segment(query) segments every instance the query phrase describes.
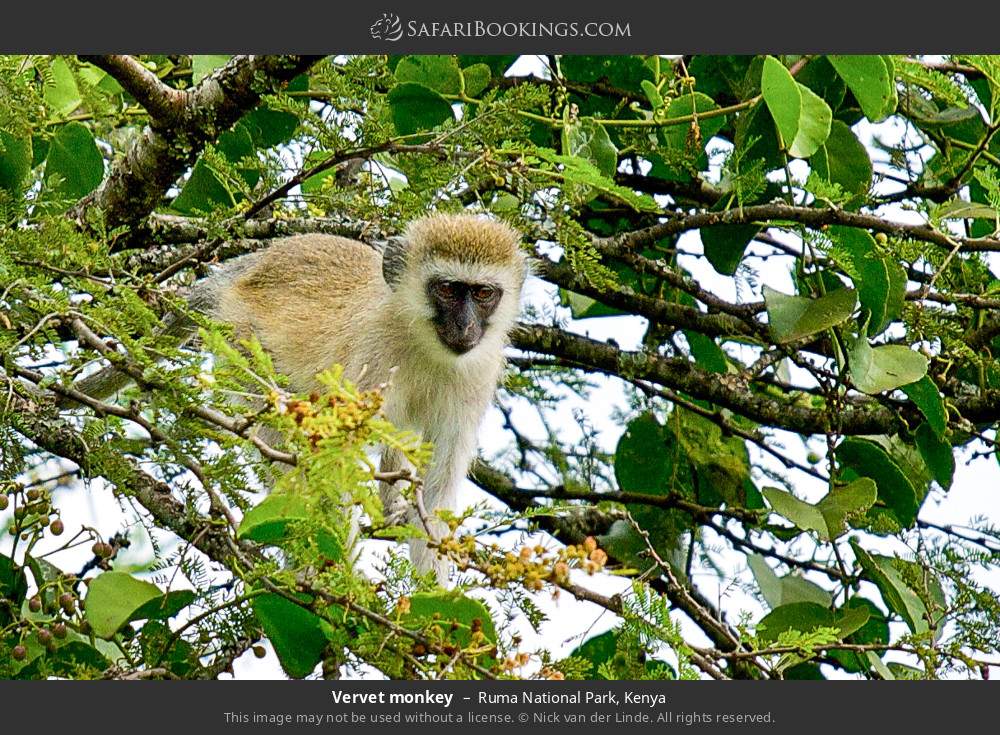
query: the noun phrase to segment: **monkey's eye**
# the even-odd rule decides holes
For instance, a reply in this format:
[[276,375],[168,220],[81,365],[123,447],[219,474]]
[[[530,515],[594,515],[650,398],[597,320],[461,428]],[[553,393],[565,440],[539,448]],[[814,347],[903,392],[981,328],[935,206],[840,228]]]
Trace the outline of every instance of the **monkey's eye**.
[[492,301],[497,297],[498,289],[491,286],[477,286],[472,289],[472,296],[477,302],[488,303]]
[[454,283],[445,281],[437,283],[434,286],[435,295],[444,300],[453,300],[457,297],[458,293],[457,289]]

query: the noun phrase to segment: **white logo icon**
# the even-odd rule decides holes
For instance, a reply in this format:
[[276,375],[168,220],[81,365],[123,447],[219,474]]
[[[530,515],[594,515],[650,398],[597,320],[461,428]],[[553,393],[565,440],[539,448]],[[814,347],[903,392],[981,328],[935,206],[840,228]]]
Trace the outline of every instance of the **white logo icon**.
[[370,32],[373,39],[389,41],[397,41],[402,37],[403,31],[401,21],[398,15],[391,13],[383,13],[382,17],[370,26]]

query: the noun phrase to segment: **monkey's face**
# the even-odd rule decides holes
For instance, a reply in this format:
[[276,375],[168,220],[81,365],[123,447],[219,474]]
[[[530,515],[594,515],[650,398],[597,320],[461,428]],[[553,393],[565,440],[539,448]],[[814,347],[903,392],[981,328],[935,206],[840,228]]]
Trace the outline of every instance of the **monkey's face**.
[[482,282],[472,282],[439,277],[428,280],[427,293],[433,312],[432,322],[440,342],[455,354],[460,355],[467,353],[480,343],[503,295],[503,289],[498,283]]

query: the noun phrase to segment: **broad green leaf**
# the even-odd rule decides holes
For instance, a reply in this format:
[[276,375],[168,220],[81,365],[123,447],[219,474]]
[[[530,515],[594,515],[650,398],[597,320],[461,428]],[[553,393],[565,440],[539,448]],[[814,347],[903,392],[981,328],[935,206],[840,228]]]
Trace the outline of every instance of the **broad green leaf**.
[[565,126],[563,130],[563,145],[565,154],[582,158],[591,162],[604,177],[612,178],[617,169],[618,151],[610,139],[604,126],[590,118],[583,118],[578,121]]
[[873,122],[879,122],[895,111],[896,103],[895,82],[884,57],[876,55],[831,55],[827,58],[845,82],[860,105],[866,117]]
[[90,582],[86,598],[86,616],[97,636],[103,638],[111,638],[121,626],[133,619],[133,615],[150,601],[159,600],[163,594],[156,585],[137,579],[126,573],[110,571],[99,575]]
[[630,55],[573,55],[563,56],[560,61],[560,69],[567,80],[589,83],[604,79],[614,87],[635,92],[641,92],[641,80],[655,81],[653,72],[644,62],[642,57]]
[[699,366],[708,371],[723,374],[728,373],[728,361],[725,353],[713,338],[692,330],[682,330],[690,347],[691,355]]
[[78,108],[82,101],[75,77],[66,60],[61,57],[57,57],[52,60],[51,67],[51,81],[45,85],[43,95],[46,103],[52,112],[51,118],[58,119],[64,118]]
[[329,640],[328,635],[329,625],[314,613],[280,595],[274,594],[265,594],[253,598],[252,605],[255,614],[276,653],[284,671],[293,678],[303,678],[309,675],[321,661]]
[[852,315],[857,304],[857,291],[850,289],[840,289],[816,299],[787,295],[765,286],[763,290],[771,331],[775,339],[781,343],[787,343],[822,331],[847,321]]
[[[661,138],[666,146],[675,150],[683,151],[692,156],[700,156],[711,138],[715,136],[726,123],[726,115],[698,119],[696,126],[691,123],[674,124],[661,128]],[[708,96],[697,92],[683,94],[669,102],[664,116],[667,120],[692,116],[696,112],[700,115],[718,108],[717,104]],[[697,135],[692,131],[697,129]]]
[[829,235],[838,247],[833,256],[855,282],[862,308],[867,309],[871,315],[868,322],[868,335],[875,335],[885,330],[890,323],[901,315],[905,297],[906,273],[894,259],[881,256],[871,235],[860,229],[832,225],[829,229]]
[[864,195],[871,187],[873,172],[872,162],[866,149],[846,124],[839,120],[832,120],[830,133],[824,144],[809,159],[812,166],[823,179],[839,185],[846,192],[857,195]]
[[[174,638],[171,629],[160,621],[150,620],[140,630],[139,641],[143,654],[143,658],[147,661],[159,661],[175,675],[185,677],[194,671],[198,665],[196,649],[191,643],[183,638]],[[169,644],[170,648],[164,653],[165,647]]]
[[918,506],[918,493],[908,476],[882,446],[870,440],[851,437],[844,440],[835,451],[836,458],[842,467],[848,468],[861,477],[868,477],[875,481],[877,487],[878,499],[904,528],[911,526],[915,519]]
[[675,478],[675,469],[672,457],[673,453],[667,450],[667,443],[674,441],[669,431],[652,413],[645,413],[630,422],[618,443],[615,453],[614,466],[617,483],[622,490],[660,495],[664,495],[672,489]]
[[926,375],[918,381],[902,386],[901,390],[910,398],[927,420],[930,427],[939,436],[943,436],[947,429],[947,412],[944,401],[936,385],[930,377]]
[[660,92],[657,88],[655,84],[648,80],[641,80],[641,87],[651,107],[655,110],[663,107],[664,101]]
[[[439,628],[438,633],[433,638],[447,640],[463,648],[489,647],[497,642],[497,633],[488,609],[481,601],[466,596],[460,592],[452,590],[416,593],[410,596],[410,609],[401,619],[401,624],[410,629],[425,629],[429,626]],[[484,654],[480,662],[488,666],[494,659],[492,649]]]
[[300,495],[274,493],[269,495],[257,505],[247,511],[240,524],[238,531],[238,538],[255,541],[265,544],[273,544],[286,538],[290,524],[308,520],[309,516],[306,500]]
[[32,167],[32,142],[30,137],[19,138],[4,130],[0,130],[0,188],[9,192],[12,196],[17,197],[21,195],[24,182]]
[[[249,510],[241,521],[237,534],[240,539],[250,540],[267,545],[280,545],[290,537],[296,524],[308,523],[315,518],[315,512],[311,512],[306,499],[302,496],[283,493],[272,493],[257,505]],[[321,529],[316,532],[315,538],[319,551],[332,560],[342,559],[344,555],[341,542],[327,531]]]
[[423,85],[415,83],[404,83],[394,87],[389,93],[388,98],[393,124],[398,134],[407,135],[431,130],[447,120],[453,120],[454,116],[451,104],[437,92]]
[[792,573],[779,577],[770,567],[762,556],[755,554],[748,554],[748,565],[768,606],[772,609],[795,602],[811,602],[828,608],[832,603],[832,595],[821,587],[798,574]]
[[51,140],[45,166],[45,179],[47,192],[53,196],[68,203],[72,203],[91,192],[101,183],[104,173],[104,161],[89,129],[80,122],[72,122],[62,126]]
[[921,456],[936,482],[945,490],[949,489],[952,483],[955,470],[955,460],[951,444],[934,431],[928,422],[922,422],[915,432],[915,440]]
[[777,640],[780,634],[790,630],[807,633],[821,627],[836,629],[840,640],[858,630],[867,622],[869,615],[867,610],[862,608],[846,609],[834,611],[813,602],[797,602],[780,606],[766,615],[757,625],[757,633],[763,642],[772,642]]
[[788,147],[789,154],[798,158],[809,158],[828,140],[831,130],[832,112],[826,102],[812,91],[800,84],[797,85],[801,94],[801,111],[797,132],[792,142]]
[[465,94],[470,97],[475,97],[485,90],[491,81],[492,75],[490,67],[484,63],[478,63],[462,69],[462,75],[465,87]]
[[586,679],[598,679],[598,670],[601,665],[613,659],[617,651],[617,631],[609,630],[601,634],[589,638],[572,651],[571,656],[581,658],[589,662],[592,666],[586,673]]
[[[237,181],[228,181],[229,177],[224,172],[215,170],[210,166],[205,157],[201,157],[194,166],[190,176],[179,194],[171,204],[172,208],[182,213],[191,214],[209,212],[217,208],[230,207],[245,198]],[[237,165],[241,160],[254,156],[254,148],[251,136],[243,122],[219,136],[216,149],[226,160],[236,165],[236,172],[247,186],[253,187],[259,179],[259,172],[255,169]]]
[[724,275],[734,275],[742,259],[747,246],[759,233],[762,227],[755,225],[736,224],[738,225],[721,225],[704,228],[700,230],[700,234],[706,258],[716,271]]
[[764,100],[775,122],[786,150],[794,157],[805,158],[812,156],[829,137],[831,127],[832,113],[828,104],[809,88],[796,82],[784,65],[774,57],[768,56],[764,62],[761,81],[761,88]]
[[[856,644],[887,644],[890,639],[889,625],[884,613],[874,602],[859,596],[850,598],[844,605],[842,609],[862,608],[868,611],[869,615],[868,621],[859,629],[846,638],[846,642]],[[851,672],[860,672],[867,671],[870,665],[866,656],[852,651],[836,650],[828,652],[830,656],[838,661],[845,670]]]
[[222,67],[230,60],[231,56],[227,55],[193,55],[191,58],[192,70],[192,79],[193,83],[197,84],[217,69]]
[[[27,594],[28,588],[27,578],[23,568],[19,566],[8,556],[0,555],[0,599],[10,600],[15,608],[19,607]],[[13,622],[14,618],[8,609],[6,604],[0,604],[0,626],[5,626]]]
[[155,619],[163,620],[172,617],[194,601],[196,594],[190,590],[180,590],[167,593],[142,605],[130,615],[130,620]]
[[996,209],[985,204],[954,199],[940,205],[933,210],[932,217],[936,219],[983,219],[996,220],[1000,215]]
[[395,77],[399,83],[416,83],[442,94],[456,95],[460,93],[462,81],[462,72],[459,68],[456,57],[451,55],[411,55],[401,58],[395,70]]
[[859,563],[870,578],[879,589],[887,606],[902,617],[913,633],[922,633],[928,631],[927,608],[914,591],[905,582],[893,564],[895,558],[879,555],[869,554],[854,538],[850,542]]
[[623,315],[625,312],[606,305],[590,297],[560,287],[559,292],[560,304],[569,308],[574,319],[580,319]]
[[802,95],[799,86],[784,65],[774,57],[768,55],[764,61],[761,80],[761,89],[764,99],[786,148],[795,138],[798,132],[800,118],[802,110]]
[[801,529],[815,532],[825,541],[833,540],[847,531],[846,520],[862,515],[876,502],[877,490],[875,482],[868,478],[861,478],[847,485],[835,486],[824,498],[814,505],[801,500],[781,489],[772,487],[765,488],[762,492],[774,511],[786,518]]
[[896,389],[919,380],[927,374],[928,361],[922,354],[902,345],[887,345],[872,347],[865,336],[861,335],[851,342],[848,352],[849,369],[852,381],[857,389],[868,394],[876,394]]

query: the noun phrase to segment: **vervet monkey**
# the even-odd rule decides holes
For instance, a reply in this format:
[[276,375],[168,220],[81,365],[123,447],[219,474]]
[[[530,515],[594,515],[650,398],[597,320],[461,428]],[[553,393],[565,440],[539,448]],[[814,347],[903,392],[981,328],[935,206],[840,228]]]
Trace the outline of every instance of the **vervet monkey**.
[[[401,238],[392,240],[382,254],[364,243],[336,236],[311,234],[280,239],[261,251],[233,260],[195,289],[191,304],[217,319],[234,325],[238,334],[254,334],[296,391],[309,391],[319,386],[314,376],[337,362],[345,367],[345,377],[365,390],[387,383],[384,408],[387,418],[398,428],[412,430],[434,444],[432,458],[423,478],[423,494],[428,515],[439,509],[457,510],[457,491],[475,454],[477,429],[495,391],[504,366],[503,349],[519,312],[520,294],[528,269],[517,232],[508,225],[479,216],[436,214],[412,221]],[[420,571],[434,569],[443,583],[448,568],[424,542],[415,540],[410,543],[411,559]],[[384,485],[382,494],[387,514],[400,511],[400,493]],[[402,454],[384,449],[381,468],[391,470],[402,468]],[[415,508],[403,507],[404,520],[420,526]]]

